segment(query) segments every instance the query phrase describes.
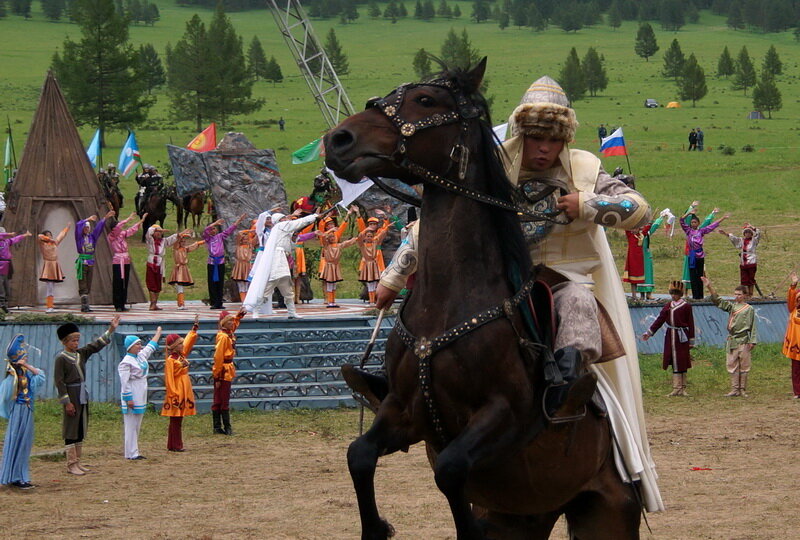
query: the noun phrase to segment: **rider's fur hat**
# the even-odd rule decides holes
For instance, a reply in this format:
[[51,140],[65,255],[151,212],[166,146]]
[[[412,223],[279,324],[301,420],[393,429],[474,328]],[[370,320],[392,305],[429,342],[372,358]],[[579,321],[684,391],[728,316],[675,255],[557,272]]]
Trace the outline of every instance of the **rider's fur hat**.
[[525,135],[551,137],[569,142],[573,141],[578,124],[574,110],[570,106],[569,101],[562,87],[550,77],[544,76],[533,83],[522,97],[520,104],[513,112],[509,120],[509,125],[512,136]]

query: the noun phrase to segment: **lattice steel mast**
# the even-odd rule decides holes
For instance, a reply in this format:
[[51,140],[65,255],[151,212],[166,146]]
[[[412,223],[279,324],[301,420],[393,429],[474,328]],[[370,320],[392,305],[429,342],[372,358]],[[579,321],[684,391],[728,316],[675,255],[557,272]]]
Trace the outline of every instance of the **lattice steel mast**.
[[354,112],[348,96],[326,54],[315,34],[308,18],[298,0],[281,0],[281,6],[278,5],[278,0],[268,0],[268,6],[303,76],[329,127],[337,125],[340,121]]

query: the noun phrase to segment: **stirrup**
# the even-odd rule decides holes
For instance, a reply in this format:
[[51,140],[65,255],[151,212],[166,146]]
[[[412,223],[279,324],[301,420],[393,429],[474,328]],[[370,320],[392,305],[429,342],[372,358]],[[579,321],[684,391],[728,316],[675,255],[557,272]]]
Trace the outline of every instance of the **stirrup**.
[[574,415],[569,416],[557,417],[552,416],[548,413],[547,406],[547,396],[549,390],[556,387],[567,386],[569,382],[563,382],[557,385],[553,384],[547,386],[543,392],[542,401],[542,411],[547,421],[553,424],[560,424],[572,422],[580,420],[586,416],[587,410],[585,402],[582,407],[582,411]]

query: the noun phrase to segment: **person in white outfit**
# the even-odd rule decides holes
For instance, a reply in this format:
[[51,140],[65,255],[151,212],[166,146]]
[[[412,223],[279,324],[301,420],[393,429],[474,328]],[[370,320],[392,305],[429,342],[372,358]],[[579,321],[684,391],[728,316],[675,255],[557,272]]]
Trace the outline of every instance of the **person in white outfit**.
[[124,343],[126,350],[126,354],[119,364],[118,369],[121,385],[121,411],[123,415],[124,431],[124,456],[130,460],[147,459],[139,453],[138,444],[138,438],[144,413],[147,405],[147,378],[149,370],[149,358],[157,350],[162,331],[160,325],[150,341],[144,346],[138,337],[131,335],[126,337]]
[[293,235],[306,227],[317,219],[317,214],[313,214],[297,219],[290,219],[299,215],[302,210],[297,210],[294,214],[287,216],[281,213],[272,214],[271,219],[273,226],[263,250],[257,258],[253,266],[251,283],[243,304],[244,308],[252,312],[254,318],[258,318],[261,306],[265,303],[271,304],[272,293],[276,288],[283,294],[289,318],[298,318],[295,306],[294,295],[294,285],[289,264],[289,258],[293,252],[292,241]]

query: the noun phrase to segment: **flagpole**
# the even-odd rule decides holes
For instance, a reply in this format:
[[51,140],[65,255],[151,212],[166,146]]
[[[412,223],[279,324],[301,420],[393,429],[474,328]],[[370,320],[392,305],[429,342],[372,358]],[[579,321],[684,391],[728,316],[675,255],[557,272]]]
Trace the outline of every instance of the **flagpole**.
[[629,174],[633,174],[627,151],[627,149],[625,155],[627,164],[629,169]]
[[13,169],[17,169],[17,162],[16,158],[14,145],[12,136],[11,131],[10,119],[7,114],[8,136],[9,136],[12,155]]
[[99,134],[98,147],[98,156],[96,161],[98,169],[102,167],[103,160],[102,155],[103,139],[103,135],[102,128],[98,128],[100,132]]

